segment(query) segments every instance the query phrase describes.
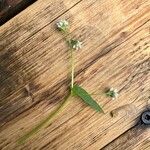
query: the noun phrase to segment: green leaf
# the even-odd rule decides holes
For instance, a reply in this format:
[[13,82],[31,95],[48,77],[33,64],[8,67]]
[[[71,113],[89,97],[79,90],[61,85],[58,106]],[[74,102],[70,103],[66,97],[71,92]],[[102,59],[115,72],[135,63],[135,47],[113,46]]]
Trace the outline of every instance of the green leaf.
[[99,104],[92,98],[90,94],[89,94],[81,87],[77,85],[73,85],[75,86],[72,88],[72,93],[75,95],[79,96],[85,103],[89,105],[94,109],[99,112],[102,111],[103,111]]

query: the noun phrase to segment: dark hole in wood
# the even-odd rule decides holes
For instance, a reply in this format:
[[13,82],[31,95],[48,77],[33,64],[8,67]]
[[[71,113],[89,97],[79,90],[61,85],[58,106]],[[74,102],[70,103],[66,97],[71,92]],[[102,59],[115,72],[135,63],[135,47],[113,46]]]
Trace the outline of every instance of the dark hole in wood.
[[150,120],[150,115],[146,115],[145,118],[146,120]]
[[2,25],[15,16],[30,5],[34,3],[34,2],[38,0],[18,0],[14,1],[6,0],[0,0],[0,26]]
[[150,125],[150,111],[148,110],[144,112],[143,112],[141,116],[141,120],[143,124],[148,125]]

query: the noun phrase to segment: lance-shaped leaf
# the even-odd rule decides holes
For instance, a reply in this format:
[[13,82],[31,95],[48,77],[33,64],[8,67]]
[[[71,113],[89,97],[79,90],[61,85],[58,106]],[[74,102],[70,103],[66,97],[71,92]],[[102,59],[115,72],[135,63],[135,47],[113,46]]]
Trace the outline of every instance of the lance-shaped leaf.
[[86,92],[83,88],[77,85],[74,85],[73,89],[72,87],[72,93],[75,95],[79,96],[85,103],[89,105],[94,109],[99,112],[102,111],[103,113],[103,111],[99,104],[92,98],[90,94]]

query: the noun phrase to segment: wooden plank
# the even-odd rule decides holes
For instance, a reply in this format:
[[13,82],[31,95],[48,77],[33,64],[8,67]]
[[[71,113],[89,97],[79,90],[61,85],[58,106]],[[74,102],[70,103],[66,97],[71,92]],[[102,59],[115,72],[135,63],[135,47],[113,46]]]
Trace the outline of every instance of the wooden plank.
[[37,0],[0,0],[0,25],[2,25],[3,24],[11,18],[13,17],[21,11],[31,4]]
[[[150,42],[149,27],[149,1],[145,0],[133,1],[108,0],[96,1],[91,0],[73,1],[64,0],[62,1],[49,1],[39,0],[34,4],[1,27],[0,32],[0,56],[1,72],[4,76],[0,76],[1,105],[0,110],[1,122],[0,144],[1,148],[6,149],[64,149],[99,149],[103,147],[133,126],[137,117],[145,107],[149,96],[150,83],[150,50],[149,46]],[[77,38],[83,42],[83,49],[76,54],[76,82],[82,85],[86,89],[91,92],[102,94],[93,97],[104,107],[105,115],[96,113],[79,100],[75,98],[70,99],[70,104],[58,118],[48,127],[40,130],[40,132],[22,146],[17,147],[16,140],[22,135],[37,124],[40,120],[48,115],[68,93],[69,80],[68,77],[68,66],[69,68],[67,47],[64,43],[62,36],[55,30],[55,23],[62,18],[66,18],[71,24],[71,29],[73,37]],[[111,86],[115,87],[119,90],[120,95],[117,101],[112,101],[103,94],[105,88]],[[28,84],[33,95],[34,99],[25,93],[25,88]],[[109,113],[115,109],[113,118]],[[118,109],[119,106],[124,109]]]
[[150,148],[150,128],[147,126],[142,125],[138,125],[136,126],[125,133],[118,138],[114,141],[105,147],[101,149],[103,150],[125,150],[123,149],[128,150],[149,150]]

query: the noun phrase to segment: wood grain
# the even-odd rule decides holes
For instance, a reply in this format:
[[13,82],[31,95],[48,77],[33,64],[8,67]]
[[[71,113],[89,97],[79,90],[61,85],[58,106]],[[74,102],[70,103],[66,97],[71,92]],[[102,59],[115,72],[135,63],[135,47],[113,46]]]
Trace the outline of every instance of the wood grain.
[[28,6],[35,2],[37,0],[0,0],[0,25],[4,24],[4,23],[16,15]]
[[[150,47],[150,21],[149,12],[150,14],[149,0],[128,1],[122,0],[87,0],[65,0],[61,1],[47,0],[39,0],[5,24],[0,29],[0,69],[1,74],[0,79],[0,132],[0,148],[3,149],[55,149],[59,150],[66,149],[86,149],[93,150],[101,149],[120,135],[136,124],[139,115],[146,107],[150,90]],[[69,91],[69,87],[70,81],[69,76],[69,52],[62,36],[56,29],[55,23],[62,18],[67,19],[71,25],[71,36],[78,39],[83,42],[83,47],[81,51],[75,52],[76,56],[76,83],[81,84],[87,91],[101,94],[92,96],[103,106],[105,114],[99,114],[95,112],[87,106],[78,98],[71,98],[70,102],[66,108],[53,123],[43,129],[23,145],[19,146],[16,144],[16,140],[25,133],[34,127],[41,119],[46,117],[63,99]],[[119,91],[119,97],[115,102],[104,95],[104,90],[109,87],[116,87]],[[27,86],[30,90],[32,97],[26,90]],[[112,116],[110,114],[112,111],[117,113]]]
[[104,150],[123,150],[121,149],[130,150],[148,150],[150,147],[150,128],[147,126],[142,125],[138,125],[136,126],[125,133],[119,137],[114,141],[107,146],[101,149]]

